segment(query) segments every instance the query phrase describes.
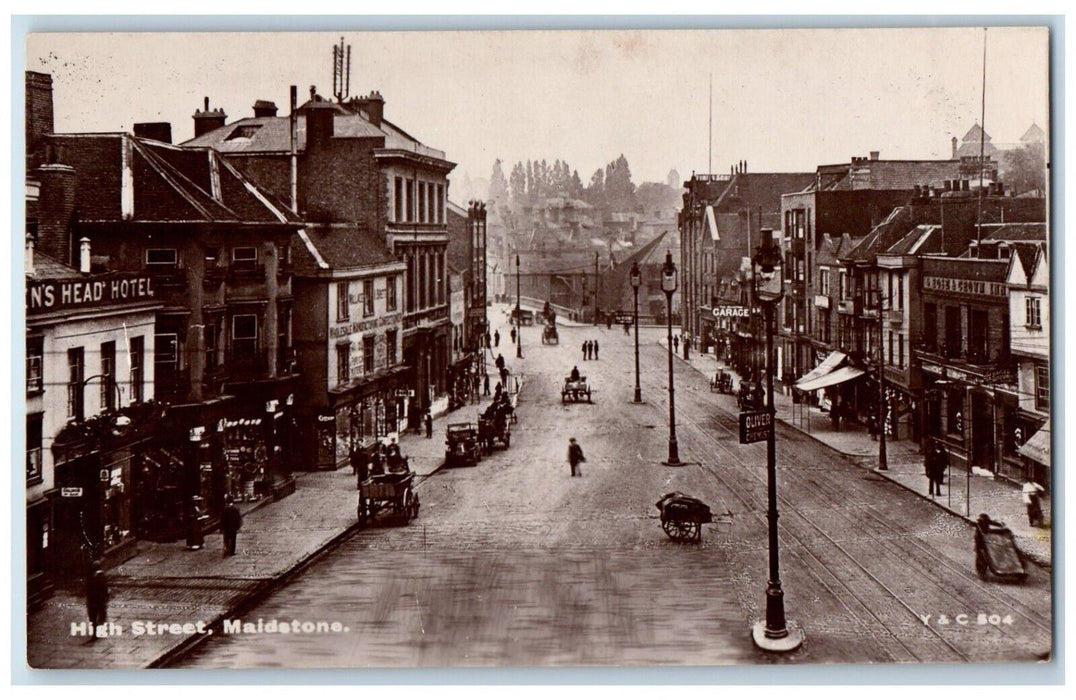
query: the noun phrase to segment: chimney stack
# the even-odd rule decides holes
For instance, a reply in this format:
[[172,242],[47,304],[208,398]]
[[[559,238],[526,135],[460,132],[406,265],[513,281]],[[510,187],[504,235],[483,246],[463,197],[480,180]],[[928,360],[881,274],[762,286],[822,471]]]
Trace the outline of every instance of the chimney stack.
[[879,160],[880,152],[881,151],[871,151],[869,152],[871,161],[875,161]]
[[952,153],[952,159],[955,160],[957,159],[957,149],[958,139],[954,135],[951,139]]
[[144,138],[171,144],[172,140],[171,126],[169,122],[153,122],[149,123],[136,123],[133,128],[135,137]]
[[259,99],[253,104],[254,118],[273,117],[277,116],[277,107],[274,102],[266,100],[261,100]]
[[226,122],[227,116],[223,109],[210,110],[209,105],[209,97],[204,97],[204,110],[196,110],[193,116],[195,124],[194,134],[195,138],[214,130],[224,126]]
[[378,91],[374,90],[363,101],[363,106],[367,113],[368,121],[376,127],[380,128],[383,120],[384,106],[384,99]]
[[28,70],[25,74],[25,126],[26,172],[30,173],[38,166],[49,161],[44,156],[44,136],[55,131],[54,122],[52,75]]
[[84,274],[89,274],[91,267],[91,254],[90,239],[87,237],[82,237],[79,242],[80,243],[79,254],[79,271]]
[[74,216],[76,193],[76,171],[71,166],[55,163],[48,163],[39,167],[37,171],[40,182],[38,205],[38,235],[35,245],[41,247],[42,252],[66,264],[71,264],[72,255],[71,236],[71,226]]
[[306,129],[306,147],[308,151],[320,145],[328,142],[333,136],[334,116],[337,108],[331,102],[324,100],[317,95],[315,86],[311,86],[311,99],[302,108],[305,113]]
[[25,258],[24,256],[25,274],[33,276],[35,274],[34,261],[34,239],[32,233],[27,233],[25,237]]

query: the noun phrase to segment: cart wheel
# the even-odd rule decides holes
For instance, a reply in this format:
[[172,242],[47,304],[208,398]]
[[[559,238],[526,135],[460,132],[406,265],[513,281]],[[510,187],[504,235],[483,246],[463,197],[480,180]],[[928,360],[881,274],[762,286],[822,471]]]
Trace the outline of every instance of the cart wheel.
[[591,391],[588,389],[586,393],[587,401],[588,403],[592,403],[591,398]]
[[976,552],[976,558],[975,565],[978,576],[982,579],[986,581],[988,569],[986,560],[980,552]]
[[505,449],[508,449],[510,446],[510,434],[506,434],[505,437],[504,441]]
[[662,522],[663,528],[669,537],[675,541],[684,542],[694,539],[698,536],[699,528],[699,524],[694,522],[675,520],[670,519]]
[[399,511],[403,518],[405,523],[410,521],[413,516],[414,505],[412,492],[410,488],[405,489],[405,490],[401,500],[402,507]]

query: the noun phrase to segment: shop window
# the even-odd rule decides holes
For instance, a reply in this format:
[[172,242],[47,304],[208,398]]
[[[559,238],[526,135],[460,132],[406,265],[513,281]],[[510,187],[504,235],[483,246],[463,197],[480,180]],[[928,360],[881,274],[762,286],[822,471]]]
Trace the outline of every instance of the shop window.
[[1025,324],[1028,329],[1038,330],[1041,329],[1041,299],[1037,297],[1027,297],[1025,301],[1025,309],[1026,315],[1025,320]]
[[822,268],[819,272],[819,282],[820,294],[823,296],[829,296],[830,292],[830,270]]
[[386,358],[387,366],[391,367],[396,364],[397,350],[397,330],[390,330],[386,332]]
[[374,371],[375,347],[375,338],[372,336],[363,337],[363,369],[364,373],[368,374]]
[[174,333],[155,334],[155,355],[154,359],[155,365],[160,371],[172,372],[177,368],[178,358],[178,336]]
[[1037,366],[1035,369],[1035,401],[1036,409],[1042,411],[1050,411],[1050,385],[1049,368],[1045,366]]
[[924,350],[931,352],[937,351],[937,336],[938,326],[937,305],[933,303],[925,303],[923,306],[923,328],[922,333]]
[[336,290],[337,321],[345,321],[349,320],[349,304],[348,300],[349,288],[349,282],[338,282]]
[[115,409],[116,388],[114,375],[116,355],[116,346],[114,340],[101,344],[100,351],[101,355],[100,380],[100,406],[102,410],[110,410]]
[[139,402],[143,401],[144,397],[144,340],[143,336],[137,336],[130,339],[129,346],[129,358],[130,374],[129,379],[131,400]]
[[420,223],[427,223],[428,219],[428,208],[427,187],[427,183],[420,181],[418,184],[418,219]]
[[204,333],[205,355],[205,367],[208,372],[215,370],[219,364],[218,355],[219,342],[218,341],[219,327],[216,320],[206,323]]
[[396,276],[389,276],[386,281],[386,307],[388,311],[396,311],[398,302],[397,299],[397,289]]
[[258,317],[253,314],[243,314],[233,316],[232,331],[232,351],[237,356],[251,356],[256,354],[257,348],[258,326]]
[[67,417],[82,420],[84,416],[84,388],[82,383],[84,374],[84,349],[80,347],[67,350],[69,372],[67,388]]
[[178,266],[178,251],[174,248],[148,248],[145,252],[147,266],[153,268],[174,268]]
[[28,337],[26,343],[26,365],[27,393],[41,392],[44,388],[43,377],[43,338],[39,336],[37,337]]
[[372,316],[374,313],[374,304],[375,300],[374,283],[373,279],[363,280],[363,316]]
[[337,384],[344,384],[350,381],[350,341],[336,346]]
[[26,477],[28,485],[40,483],[42,479],[42,455],[43,433],[43,413],[28,414],[26,421]]

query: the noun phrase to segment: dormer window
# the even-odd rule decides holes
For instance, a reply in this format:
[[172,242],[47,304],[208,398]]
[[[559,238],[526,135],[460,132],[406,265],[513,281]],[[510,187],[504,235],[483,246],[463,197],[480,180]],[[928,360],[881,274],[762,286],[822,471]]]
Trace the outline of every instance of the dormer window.
[[243,124],[237,126],[228,136],[225,140],[248,139],[252,138],[261,126],[258,124]]
[[146,265],[151,267],[162,268],[170,267],[173,268],[178,266],[178,251],[174,248],[150,248],[145,251],[146,259]]

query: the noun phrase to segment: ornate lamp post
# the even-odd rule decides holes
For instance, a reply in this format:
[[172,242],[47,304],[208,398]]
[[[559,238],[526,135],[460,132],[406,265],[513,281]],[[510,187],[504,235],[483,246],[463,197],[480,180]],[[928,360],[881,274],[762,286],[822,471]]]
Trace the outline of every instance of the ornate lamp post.
[[634,297],[634,339],[635,361],[635,385],[633,403],[642,403],[640,381],[639,340],[638,313],[638,295],[641,284],[641,272],[637,261],[633,261],[632,267],[630,273],[630,282],[633,289]]
[[517,350],[516,357],[522,359],[522,344],[521,321],[521,310],[520,303],[521,297],[520,288],[520,258],[517,252],[516,256],[517,276],[517,293],[516,316],[517,334],[516,332],[517,346]]
[[662,270],[662,277],[661,286],[667,300],[667,337],[670,424],[668,452],[668,459],[662,463],[668,466],[679,466],[683,464],[680,460],[678,454],[678,446],[675,429],[675,412],[672,331],[671,315],[672,305],[672,298],[677,288],[677,270],[672,260],[671,252],[667,251],[666,257]]
[[878,333],[878,344],[877,348],[878,356],[878,385],[879,389],[878,406],[879,453],[877,471],[887,471],[886,424],[887,412],[884,373],[884,363],[883,340],[884,332],[882,314],[883,297],[880,288],[871,290],[871,295],[875,297],[874,302],[877,311]]
[[[767,651],[786,652],[799,648],[804,640],[803,630],[786,621],[779,570],[778,521],[776,483],[775,422],[775,402],[773,388],[774,360],[773,343],[775,309],[783,294],[783,272],[781,264],[781,253],[771,230],[761,229],[762,241],[752,261],[752,270],[757,301],[765,308],[764,320],[766,333],[766,385],[769,420],[769,433],[767,439],[768,538],[769,558],[769,579],[766,591],[766,618],[753,624],[752,635],[755,645]],[[760,277],[765,285],[759,284]]]

